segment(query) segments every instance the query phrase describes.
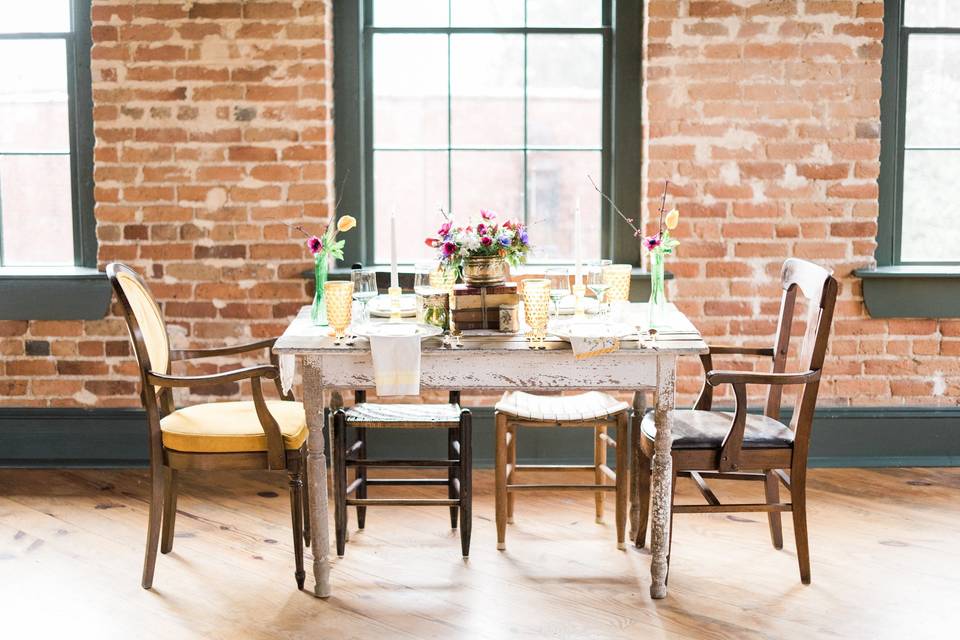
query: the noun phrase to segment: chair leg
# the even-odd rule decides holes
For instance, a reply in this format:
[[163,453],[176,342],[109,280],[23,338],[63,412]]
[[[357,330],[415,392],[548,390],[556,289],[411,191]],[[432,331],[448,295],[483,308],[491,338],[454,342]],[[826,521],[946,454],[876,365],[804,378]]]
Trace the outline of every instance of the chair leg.
[[302,488],[303,529],[303,540],[306,547],[310,547],[311,541],[310,500],[308,466],[306,459],[307,453],[305,448],[301,450],[302,470],[301,474],[303,487]]
[[[364,499],[367,497],[367,467],[356,467],[356,477],[362,479],[362,483],[358,487],[356,491],[357,498]],[[359,458],[365,460],[367,456],[367,428],[361,428],[357,430],[357,437],[361,442],[361,446],[358,452]],[[364,529],[365,525],[365,518],[367,507],[358,505],[356,509],[358,525],[358,529]]]
[[462,554],[464,558],[469,557],[472,527],[472,415],[465,410],[461,413],[460,426],[460,463],[459,467],[460,485],[459,509],[460,513],[460,531]]
[[[517,442],[518,430],[515,425],[508,425],[508,432],[510,435],[510,442],[507,448],[507,462],[510,466],[511,470],[507,476],[507,483],[512,485],[517,462]],[[514,524],[514,511],[516,494],[512,492],[507,492],[507,524]]]
[[299,590],[303,590],[305,579],[303,552],[303,529],[304,515],[302,490],[303,492],[303,477],[301,471],[304,462],[300,461],[294,469],[289,474],[290,497],[295,559],[295,579]]
[[345,550],[347,527],[346,484],[346,471],[345,456],[346,448],[345,419],[342,411],[337,411],[334,415],[333,423],[334,457],[334,479],[335,525],[336,548],[338,557],[343,557]]
[[792,469],[790,479],[791,491],[792,515],[801,580],[803,584],[811,584],[811,574],[806,513],[805,469]]
[[[782,549],[783,543],[781,514],[778,512],[771,512],[767,514],[771,540],[775,549]],[[771,470],[765,470],[765,495],[767,504],[776,504],[780,502],[779,491],[779,479]]]
[[164,503],[160,552],[166,554],[172,550],[174,537],[177,505],[178,489],[178,474],[176,470],[166,467],[164,477],[165,485],[164,496]]
[[[605,483],[606,476],[602,473],[599,467],[602,464],[606,464],[607,458],[607,449],[606,442],[600,439],[600,434],[606,434],[607,430],[605,426],[598,426],[594,428],[594,454],[595,484],[601,485]],[[603,523],[604,513],[604,505],[605,491],[595,491],[595,515],[597,524]]]
[[152,585],[157,555],[157,549],[160,537],[164,491],[164,468],[158,465],[151,469],[151,490],[146,548],[141,584],[144,589],[150,589]]
[[629,425],[627,413],[622,413],[618,418],[617,424],[616,473],[616,513],[617,547],[622,550],[626,548],[625,542],[628,511],[629,475],[628,464],[628,439]]
[[497,550],[504,550],[507,519],[507,483],[506,474],[507,452],[506,448],[507,416],[498,412],[495,415],[495,497],[497,540]]
[[[462,428],[459,427],[454,429],[448,429],[448,458],[452,460],[457,458],[458,455],[453,444],[459,440],[461,451],[459,455],[462,462],[463,452],[463,441]],[[453,499],[457,498],[454,481],[459,480],[461,484],[461,495],[463,485],[462,474],[462,464],[460,467],[448,467],[448,498]],[[449,508],[451,529],[457,529],[458,513],[459,509],[456,505]]]
[[651,461],[641,450],[636,458],[636,481],[638,488],[638,520],[635,535],[635,545],[639,548],[643,548],[645,544],[650,511],[651,489]]

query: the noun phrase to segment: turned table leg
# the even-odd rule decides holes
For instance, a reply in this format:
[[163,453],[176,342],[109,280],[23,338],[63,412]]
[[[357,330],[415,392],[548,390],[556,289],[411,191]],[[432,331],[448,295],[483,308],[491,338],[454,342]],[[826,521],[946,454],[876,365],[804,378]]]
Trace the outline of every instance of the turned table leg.
[[310,548],[313,556],[314,596],[325,598],[331,595],[330,584],[328,502],[327,475],[323,429],[324,425],[324,398],[321,380],[321,363],[319,359],[304,358],[303,364],[304,402],[307,422],[309,429],[307,462],[310,500],[308,516],[310,520],[311,544]]
[[675,356],[660,356],[657,360],[657,385],[655,401],[655,418],[656,428],[655,451],[652,461],[651,553],[652,551],[651,574],[652,581],[650,589],[651,595],[654,599],[665,598],[667,591],[670,516],[672,488],[672,459],[671,454],[672,434],[672,419],[670,411],[674,408],[675,394],[676,360]]
[[629,512],[630,538],[635,539],[637,535],[637,530],[639,526],[640,498],[638,469],[642,453],[640,448],[641,436],[640,426],[645,408],[645,391],[635,391],[633,401],[633,415],[630,426],[630,451],[631,455],[630,468],[630,503]]

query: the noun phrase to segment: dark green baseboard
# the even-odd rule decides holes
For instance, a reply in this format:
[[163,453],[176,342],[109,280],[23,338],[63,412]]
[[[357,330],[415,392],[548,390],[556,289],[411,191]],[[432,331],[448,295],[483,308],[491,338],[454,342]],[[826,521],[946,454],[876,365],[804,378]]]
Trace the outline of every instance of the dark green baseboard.
[[[924,408],[843,407],[823,409],[817,412],[811,447],[811,466],[836,467],[960,466],[960,407]],[[0,413],[0,467],[27,468],[138,467],[147,465],[147,432],[143,412],[134,409],[1,408]],[[526,430],[518,441],[520,462],[537,461],[542,464],[585,464],[592,459],[591,434],[586,430],[556,429]],[[370,456],[411,457],[443,457],[446,450],[446,438],[438,431],[385,430],[370,438]],[[474,459],[476,467],[491,467],[493,462],[492,408],[474,408]]]

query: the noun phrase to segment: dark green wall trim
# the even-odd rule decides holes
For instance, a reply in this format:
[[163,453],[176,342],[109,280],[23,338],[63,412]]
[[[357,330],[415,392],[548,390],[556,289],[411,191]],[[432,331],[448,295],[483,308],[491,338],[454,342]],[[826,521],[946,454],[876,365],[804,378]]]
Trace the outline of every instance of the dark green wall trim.
[[890,266],[873,269],[858,269],[853,274],[862,279],[864,301],[870,316],[878,318],[908,317],[923,318],[960,318],[960,268],[953,266]]
[[884,26],[882,68],[881,120],[880,139],[881,144],[879,186],[879,208],[876,257],[878,265],[885,266],[895,264],[897,235],[898,183],[900,177],[899,162],[900,151],[899,147],[900,105],[900,24],[901,0],[885,0],[883,21]]
[[[828,467],[960,466],[960,407],[936,408],[839,407],[822,409],[817,412],[811,447],[811,466]],[[147,460],[147,428],[142,411],[134,409],[1,408],[0,413],[0,467],[145,467]],[[556,429],[526,430],[518,442],[520,460],[559,464],[589,462],[592,456],[591,433],[586,430]],[[446,440],[442,433],[431,430],[412,434],[408,431],[384,431],[373,434],[370,439],[370,454],[403,457],[445,455]],[[493,460],[493,413],[491,407],[474,408],[474,456],[477,467],[491,467]]]
[[105,274],[94,269],[69,267],[64,269],[38,270],[11,268],[0,268],[0,319],[13,320],[48,320],[101,319],[106,315],[112,294],[110,284]]

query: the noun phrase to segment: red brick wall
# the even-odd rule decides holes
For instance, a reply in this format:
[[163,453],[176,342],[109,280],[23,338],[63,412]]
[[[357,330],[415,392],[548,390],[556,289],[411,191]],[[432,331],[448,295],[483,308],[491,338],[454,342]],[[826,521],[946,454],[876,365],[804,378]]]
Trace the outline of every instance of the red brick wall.
[[[94,101],[96,206],[99,263],[122,260],[146,275],[169,320],[174,345],[213,344],[277,335],[311,290],[299,275],[310,263],[302,241],[286,224],[317,225],[330,211],[332,187],[332,32],[330,0],[299,0],[210,2],[94,0],[92,67]],[[113,316],[94,322],[0,322],[0,405],[137,405],[136,373],[122,320]],[[219,395],[234,394],[237,385],[212,390]]]
[[[776,325],[778,267],[786,256],[808,257],[833,268],[842,284],[823,396],[826,403],[867,405],[956,404],[960,395],[960,321],[872,320],[866,315],[854,268],[872,263],[876,228],[882,3],[847,0],[649,0],[646,47],[646,159],[642,187],[651,211],[667,178],[684,218],[677,235],[684,243],[668,267],[677,274],[670,295],[708,335],[724,342],[767,343]],[[165,309],[176,345],[220,343],[276,335],[310,291],[298,274],[310,265],[301,242],[284,223],[317,224],[332,203],[331,1],[198,2],[188,11],[180,1],[94,1],[93,64],[100,261],[125,260],[146,274]],[[137,405],[135,372],[122,322],[113,316],[96,322],[0,322],[0,405]],[[700,365],[692,359],[681,364],[682,403],[699,387]],[[222,396],[238,392],[231,386],[216,391]]]
[[[877,226],[883,1],[743,0],[733,1],[649,0],[645,70],[647,100],[645,190],[648,212],[655,211],[666,178],[672,182],[671,192],[685,219],[676,235],[684,242],[667,267],[677,274],[671,295],[705,333],[722,343],[768,344],[776,325],[779,268],[785,256],[807,258],[834,269],[841,287],[822,398],[828,403],[864,405],[957,404],[959,396],[960,321],[870,319],[864,307],[859,280],[851,275],[852,269],[872,264]],[[699,387],[700,366],[691,360],[682,365],[682,386],[688,393]]]

